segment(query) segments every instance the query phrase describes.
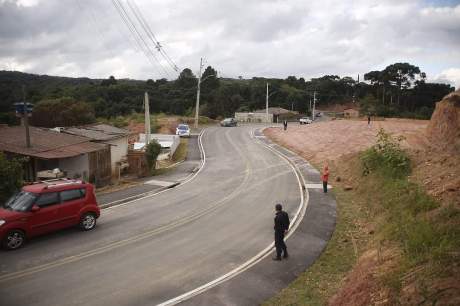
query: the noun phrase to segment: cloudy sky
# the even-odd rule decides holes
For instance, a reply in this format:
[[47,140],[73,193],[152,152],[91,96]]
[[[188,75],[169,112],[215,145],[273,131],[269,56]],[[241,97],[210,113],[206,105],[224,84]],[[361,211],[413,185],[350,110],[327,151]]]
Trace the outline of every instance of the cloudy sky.
[[[460,88],[460,0],[317,0],[88,0],[0,0],[0,70],[15,70],[33,73],[65,76],[103,78],[113,75],[117,78],[154,79],[165,77],[169,79],[177,77],[166,57],[159,53],[136,19],[129,6],[139,9],[166,55],[181,69],[190,68],[196,73],[199,67],[200,57],[205,57],[205,65],[211,65],[224,77],[285,77],[292,75],[308,79],[328,74],[356,77],[372,70],[380,70],[395,62],[407,62],[421,67],[430,81],[447,82]],[[154,55],[146,51],[143,42],[139,42],[149,56],[145,55],[116,9],[125,9]]]

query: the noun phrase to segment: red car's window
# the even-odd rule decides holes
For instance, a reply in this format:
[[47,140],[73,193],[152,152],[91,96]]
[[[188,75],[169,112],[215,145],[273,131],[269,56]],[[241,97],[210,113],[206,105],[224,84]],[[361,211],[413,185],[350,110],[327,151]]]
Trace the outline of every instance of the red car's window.
[[69,190],[61,191],[61,194],[60,194],[62,202],[70,201],[82,198],[85,196],[84,189],[73,189]]
[[40,207],[44,207],[52,205],[57,204],[61,201],[59,201],[59,196],[57,192],[52,192],[48,193],[45,193],[41,194],[37,201],[34,203]]

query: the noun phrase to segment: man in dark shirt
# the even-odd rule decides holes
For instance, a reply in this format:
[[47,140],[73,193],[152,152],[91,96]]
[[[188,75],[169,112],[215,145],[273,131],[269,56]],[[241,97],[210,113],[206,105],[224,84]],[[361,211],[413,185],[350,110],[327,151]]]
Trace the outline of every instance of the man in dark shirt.
[[277,203],[275,207],[276,211],[276,215],[274,219],[275,241],[276,252],[276,256],[272,259],[277,261],[281,260],[282,251],[284,253],[284,258],[288,257],[287,247],[284,241],[284,234],[288,231],[290,223],[288,214],[282,210],[282,205]]

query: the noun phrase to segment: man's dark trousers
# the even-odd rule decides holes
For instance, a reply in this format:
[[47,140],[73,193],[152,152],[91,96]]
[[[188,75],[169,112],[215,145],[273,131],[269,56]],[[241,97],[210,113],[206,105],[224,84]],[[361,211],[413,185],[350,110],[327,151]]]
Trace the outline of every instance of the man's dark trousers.
[[287,256],[287,249],[286,245],[284,241],[284,231],[275,231],[275,246],[276,250],[277,258],[281,258],[282,251],[283,253],[284,251],[284,256]]

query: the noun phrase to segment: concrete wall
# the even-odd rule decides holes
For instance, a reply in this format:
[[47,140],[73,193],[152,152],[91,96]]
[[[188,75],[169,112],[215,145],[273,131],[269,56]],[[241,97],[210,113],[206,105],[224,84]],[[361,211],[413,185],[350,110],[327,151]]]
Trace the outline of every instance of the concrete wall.
[[235,115],[235,119],[239,122],[263,123],[272,123],[273,121],[273,114],[268,113],[268,121],[267,118],[266,113],[254,113],[248,112],[250,113],[244,112],[236,112]]
[[344,117],[349,118],[355,118],[359,117],[359,111],[351,109],[352,110],[345,110],[344,113]]
[[73,178],[77,177],[88,181],[89,171],[89,165],[88,154],[83,154],[75,157],[59,159],[59,169],[66,173],[66,177]]
[[[180,138],[178,135],[164,134],[151,134],[151,139],[155,140],[161,145],[163,150],[164,149],[169,148],[170,153],[170,157],[172,157],[180,143]],[[139,142],[144,143],[145,143],[146,135],[144,134],[139,134]]]
[[128,136],[108,141],[103,142],[109,144],[110,144],[111,156],[111,164],[112,174],[118,174],[117,164],[122,158],[127,156],[128,150]]

